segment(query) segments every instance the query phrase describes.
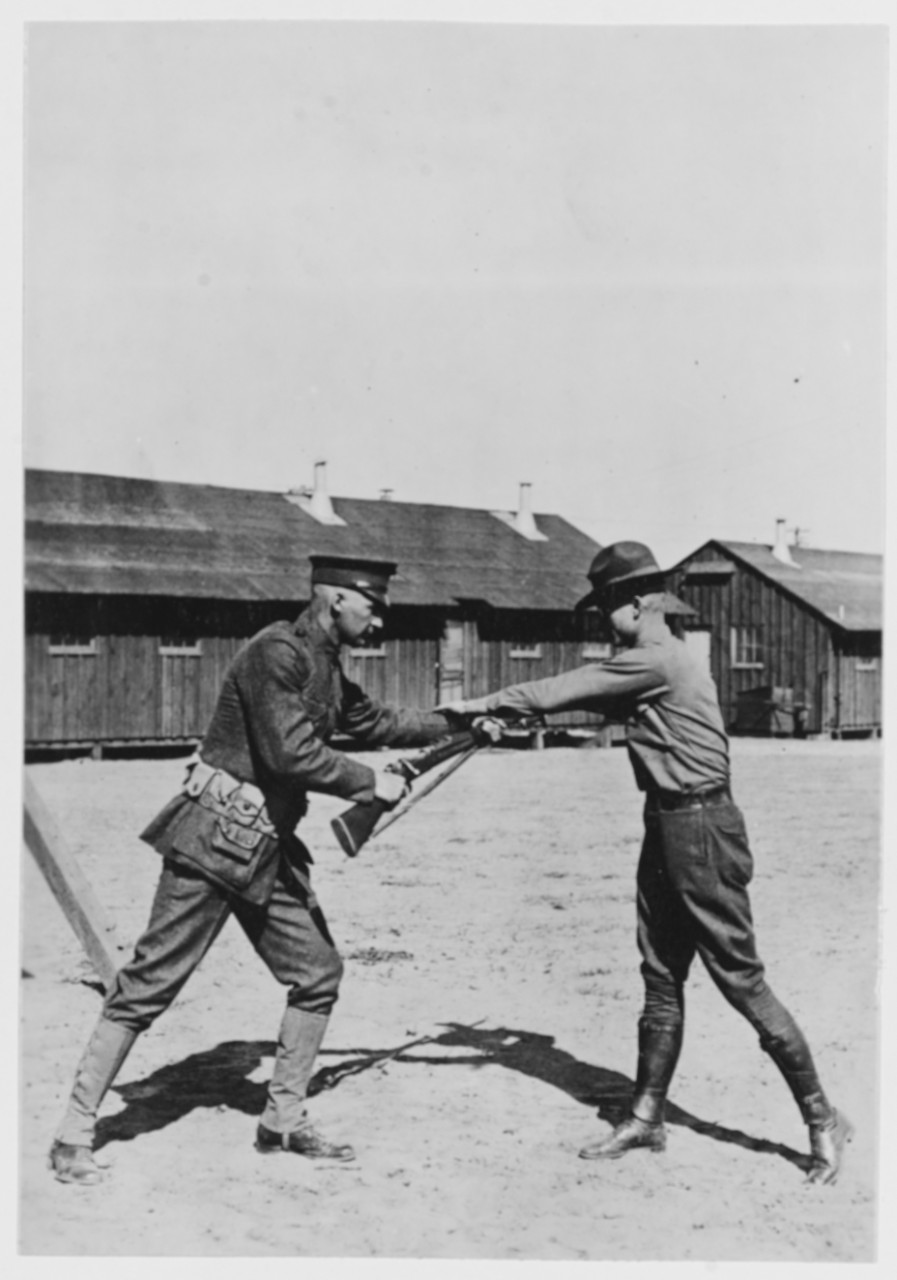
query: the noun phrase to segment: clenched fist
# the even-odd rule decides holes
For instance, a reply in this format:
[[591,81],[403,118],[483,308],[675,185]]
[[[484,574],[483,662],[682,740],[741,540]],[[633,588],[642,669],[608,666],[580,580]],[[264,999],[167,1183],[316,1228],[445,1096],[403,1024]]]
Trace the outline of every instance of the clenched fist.
[[483,742],[487,741],[492,745],[497,744],[501,739],[504,727],[503,723],[499,719],[489,716],[475,716],[471,723],[471,729],[479,741]]
[[374,794],[376,798],[391,808],[398,804],[401,799],[406,795],[409,789],[409,783],[403,774],[387,769],[375,772]]

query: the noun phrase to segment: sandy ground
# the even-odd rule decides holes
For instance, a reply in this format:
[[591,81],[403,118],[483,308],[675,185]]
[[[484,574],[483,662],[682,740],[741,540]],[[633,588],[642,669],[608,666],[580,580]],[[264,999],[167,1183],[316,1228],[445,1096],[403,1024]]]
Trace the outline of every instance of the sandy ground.
[[[757,865],[753,894],[760,946],[774,987],[803,1024],[829,1092],[858,1126],[845,1170],[833,1189],[804,1186],[805,1132],[791,1097],[748,1026],[724,1004],[699,966],[690,981],[686,1043],[671,1099],[668,1150],[604,1165],[578,1160],[578,1147],[607,1131],[632,1086],[640,986],[634,938],[634,879],[641,813],[623,749],[483,752],[355,860],[345,859],[327,824],[341,804],[317,797],[302,832],[316,854],[316,888],[348,966],[316,1077],[312,1112],[329,1135],[355,1144],[358,1161],[337,1167],[256,1154],[251,1141],[270,1072],[283,995],[232,921],[171,1011],[138,1041],[102,1111],[99,1157],[113,1167],[103,1186],[78,1188],[58,1184],[45,1167],[46,1152],[100,1000],[77,942],[29,856],[23,868],[21,1043],[20,1251],[27,1255],[267,1255],[345,1258],[868,1261],[875,1252],[877,1128],[877,970],[880,743],[735,742],[733,749],[735,791],[747,817]],[[144,926],[160,863],[135,835],[179,784],[181,761],[59,762],[30,770],[127,947]],[[421,1038],[429,1040],[385,1061],[376,1057]]]

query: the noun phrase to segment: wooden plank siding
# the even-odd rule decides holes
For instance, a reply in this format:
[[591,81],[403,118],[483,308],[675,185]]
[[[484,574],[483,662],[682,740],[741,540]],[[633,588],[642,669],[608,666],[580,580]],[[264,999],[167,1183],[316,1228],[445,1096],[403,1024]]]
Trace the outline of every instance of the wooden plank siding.
[[[568,614],[529,615],[525,613],[508,611],[500,617],[488,616],[470,624],[470,647],[466,664],[465,697],[477,697],[510,685],[546,678],[584,665],[584,642],[580,634],[580,624]],[[548,725],[580,726],[601,724],[601,716],[580,711],[567,711],[546,717]],[[514,650],[538,646],[538,656],[516,656]]]
[[[711,630],[711,672],[716,682],[726,725],[735,723],[739,694],[762,687],[792,691],[793,702],[806,707],[806,733],[826,734],[880,727],[881,670],[862,667],[880,652],[880,634],[871,634],[860,644],[846,635],[849,653],[839,653],[835,647],[839,629],[750,566],[733,563],[733,570],[688,576],[695,565],[721,565],[720,549],[709,545],[685,563],[680,594],[697,612],[686,624],[686,628]],[[733,664],[731,630],[743,627],[758,627],[761,641],[761,665],[756,667]]]
[[[141,601],[117,599],[71,601],[31,597],[27,608],[25,716],[25,742],[28,747],[185,743],[200,739],[209,723],[228,665],[246,639],[275,618],[297,616],[300,602],[267,607],[240,607],[229,602]],[[505,685],[556,674],[583,663],[582,647],[569,616],[515,615],[512,619],[455,615],[432,609],[397,608],[391,611],[383,653],[344,654],[344,672],[378,701],[430,710],[439,698],[440,643],[449,620],[461,625],[464,696],[477,696]],[[51,642],[63,632],[93,645],[94,652],[52,654]],[[599,718],[580,712],[570,712],[548,718],[553,725],[596,724]],[[512,657],[515,647],[539,644],[539,657]],[[198,652],[178,652],[179,636],[183,646],[198,645]]]
[[[744,568],[725,580],[702,582],[700,586],[685,584],[682,595],[697,611],[697,618],[685,625],[711,629],[711,671],[717,684],[723,715],[729,727],[735,723],[739,695],[756,688],[767,687],[792,690],[793,700],[807,708],[806,732],[819,733],[829,730],[832,712],[828,698],[820,702],[820,673],[828,673],[831,665],[831,638],[825,624],[758,575]],[[761,666],[738,666],[733,662],[732,629],[757,627],[761,644]]]
[[438,662],[438,642],[432,639],[394,638],[384,642],[382,655],[376,653],[344,655],[342,659],[343,670],[348,678],[359,685],[375,700],[386,703],[429,709],[436,703],[436,670]]
[[880,730],[881,684],[881,645],[879,636],[862,633],[856,637],[849,637],[836,656],[837,680],[834,687],[832,714],[834,731],[839,734],[855,731]]
[[[25,745],[182,742],[200,738],[210,719],[226,668],[242,642],[255,630],[260,619],[253,610],[230,611],[229,623],[237,635],[199,634],[220,623],[216,608],[184,609],[184,602],[138,602],[121,599],[31,597],[26,601],[25,680]],[[93,644],[93,653],[53,653],[53,642],[62,636]],[[162,650],[180,635],[186,643],[199,639],[201,651],[198,655]]]
[[[28,746],[190,742],[200,739],[208,725],[226,670],[241,644],[268,622],[299,613],[299,601],[266,605],[220,602],[31,597],[26,610],[25,742]],[[686,626],[710,631],[710,662],[727,726],[735,725],[739,694],[760,687],[790,690],[795,703],[806,706],[806,733],[837,734],[880,729],[881,681],[881,633],[844,634],[758,573],[740,564],[730,573],[684,581],[679,591],[698,613]],[[546,677],[580,666],[585,661],[579,625],[570,614],[399,608],[392,610],[383,654],[345,654],[345,672],[378,701],[428,709],[438,701],[441,645],[450,623],[461,630],[463,696],[475,697],[510,684]],[[732,663],[731,630],[744,625],[760,629],[762,667],[738,667]],[[548,717],[552,725],[598,725],[601,718],[581,711]],[[62,637],[93,644],[93,652],[51,651],[51,640]],[[198,641],[200,653],[162,652],[163,643],[176,648],[179,635],[186,644]],[[719,552],[708,547],[689,564],[720,559]],[[514,656],[515,649],[536,644],[539,656]]]

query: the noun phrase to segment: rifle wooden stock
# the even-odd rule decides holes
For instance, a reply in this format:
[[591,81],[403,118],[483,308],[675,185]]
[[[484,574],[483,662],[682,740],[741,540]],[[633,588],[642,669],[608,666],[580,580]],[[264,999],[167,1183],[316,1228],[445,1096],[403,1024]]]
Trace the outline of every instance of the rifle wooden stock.
[[[392,806],[375,797],[371,803],[356,803],[330,822],[332,829],[346,855],[354,858],[372,835],[377,824]],[[386,766],[389,771],[401,774],[410,782],[429,770],[479,744],[480,738],[472,731],[463,731],[438,741],[414,757],[405,757]]]

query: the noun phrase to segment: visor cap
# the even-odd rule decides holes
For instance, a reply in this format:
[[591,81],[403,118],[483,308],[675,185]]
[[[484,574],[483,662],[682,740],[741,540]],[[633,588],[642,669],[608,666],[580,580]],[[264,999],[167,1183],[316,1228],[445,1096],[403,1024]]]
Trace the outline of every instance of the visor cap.
[[311,581],[313,586],[320,584],[345,587],[354,590],[383,605],[388,605],[388,591],[389,579],[397,570],[397,563],[364,558],[330,555],[311,555],[310,560],[312,567]]

